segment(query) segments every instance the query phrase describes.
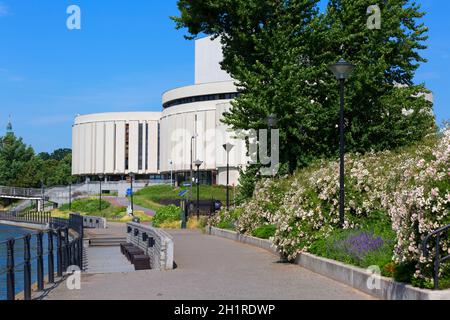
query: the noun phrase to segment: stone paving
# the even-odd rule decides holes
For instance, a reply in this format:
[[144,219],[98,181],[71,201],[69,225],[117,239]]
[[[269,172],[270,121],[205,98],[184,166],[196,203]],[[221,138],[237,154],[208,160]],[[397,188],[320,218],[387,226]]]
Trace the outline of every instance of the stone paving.
[[303,299],[310,300],[315,299],[336,300],[341,299],[362,300],[373,298],[363,293],[295,265],[279,263],[277,257],[264,250],[221,238],[203,234],[199,231],[176,230],[168,232],[174,237],[175,249],[175,258],[178,268],[172,271],[147,271],[101,274],[83,274],[81,290],[68,291],[65,285],[61,285],[47,295],[47,299],[54,300],[153,300],[168,299],[203,300],[234,299],[238,300],[253,299],[269,300],[284,299]]

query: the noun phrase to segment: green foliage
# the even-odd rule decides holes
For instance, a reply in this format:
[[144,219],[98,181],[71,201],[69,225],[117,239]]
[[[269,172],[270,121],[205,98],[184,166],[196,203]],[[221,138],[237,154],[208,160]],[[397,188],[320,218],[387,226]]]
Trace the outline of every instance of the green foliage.
[[157,228],[161,226],[161,224],[179,221],[181,216],[181,212],[180,208],[174,205],[168,205],[170,206],[165,206],[160,208],[157,212],[152,221],[153,222],[153,226]]
[[228,211],[224,208],[210,221],[212,225],[217,227],[217,228],[236,231],[236,223],[239,218],[241,214],[241,210],[239,208],[232,210]]
[[36,172],[35,168],[32,168],[31,163],[34,158],[34,152],[32,148],[26,145],[21,138],[17,138],[14,134],[10,133],[0,139],[0,185],[11,186],[24,186],[20,182],[20,176],[29,176],[37,173]]
[[[71,209],[69,209],[69,204],[62,205],[60,208],[61,211],[69,211],[90,214],[96,213],[100,211],[100,203],[99,199],[80,199],[82,200],[77,200],[72,202]],[[103,210],[107,209],[111,207],[110,203],[104,200],[102,200],[101,204],[102,210]]]
[[[386,0],[381,3],[382,25],[381,30],[370,30],[367,26],[367,8],[374,3],[368,0],[345,1],[341,0],[330,0],[326,13],[320,13],[317,0],[272,1],[256,0],[212,0],[208,1],[178,0],[180,15],[174,18],[178,28],[186,28],[191,39],[203,34],[221,37],[224,50],[224,60],[221,66],[238,81],[241,94],[225,118],[225,123],[236,129],[256,129],[267,128],[267,116],[273,113],[277,115],[280,132],[280,160],[291,172],[297,168],[306,166],[316,159],[335,157],[338,153],[339,142],[338,128],[339,98],[337,81],[327,67],[342,57],[358,66],[346,88],[346,147],[348,152],[362,152],[391,149],[419,141],[428,133],[435,130],[435,121],[432,112],[432,104],[424,99],[423,94],[428,92],[424,84],[414,85],[413,78],[419,64],[426,60],[420,55],[425,46],[427,28],[422,22],[423,13],[415,2],[404,0]],[[252,192],[255,176],[250,173],[243,178],[242,197],[247,199]]]
[[[167,199],[181,199],[178,195],[181,191],[186,190],[190,191],[190,187],[175,188],[169,185],[157,185],[145,188],[135,193],[135,196],[141,196],[152,201],[157,202]],[[200,185],[200,200],[208,200],[212,199],[221,200],[226,200],[226,188],[223,186],[218,186]],[[193,188],[193,198],[196,199],[197,193],[197,188],[195,185]]]
[[0,138],[0,185],[22,187],[40,187],[42,182],[48,187],[58,185],[65,185],[74,180],[71,176],[71,153],[70,149],[61,149],[57,150],[50,155],[45,153],[35,155],[33,148],[26,145],[21,138],[16,137],[13,133],[9,133],[5,136]]
[[254,165],[248,167],[245,171],[241,169],[240,172],[238,188],[239,192],[235,203],[240,204],[244,202],[252,197],[255,189],[255,186],[258,180],[258,174],[259,166]]
[[[169,185],[157,185],[145,188],[135,193],[134,198],[134,202],[139,205],[156,211],[162,207],[161,200],[182,200],[178,195],[181,191],[191,189],[186,187],[180,188],[174,188]],[[222,186],[216,186],[200,185],[200,200],[209,200],[213,199],[225,202],[226,200],[226,188]],[[194,185],[193,192],[193,199],[197,199],[197,189]],[[233,192],[231,191],[229,196],[233,197]]]
[[[298,170],[294,175],[261,180],[257,183],[253,196],[231,213],[222,212],[212,220],[212,225],[232,223],[236,231],[249,235],[262,226],[270,224],[277,226],[272,242],[287,259],[294,260],[299,252],[310,251],[319,255],[363,267],[378,265],[383,275],[426,288],[432,287],[433,263],[435,243],[429,243],[430,255],[427,260],[421,255],[423,239],[431,232],[450,223],[448,197],[450,186],[448,174],[450,127],[438,135],[430,135],[419,143],[389,151],[347,155],[345,171],[346,179],[345,219],[344,228],[339,225],[339,162],[326,160],[318,161],[307,167]],[[445,288],[450,282],[450,264],[441,264],[441,287]],[[440,253],[446,252],[450,246],[450,237],[445,233],[440,240]]]
[[[383,275],[390,276],[387,266],[392,262],[392,254],[396,239],[395,235],[389,225],[386,225],[385,221],[388,218],[381,217],[382,213],[376,216],[381,219],[374,218],[358,230],[346,230],[336,229],[327,237],[316,240],[310,247],[310,252],[323,257],[336,260],[364,268],[375,266],[379,267]],[[358,239],[361,234],[368,234],[372,237],[382,239],[382,245],[376,248],[372,248],[360,254],[356,254],[350,250],[344,245],[348,239],[354,238]],[[357,243],[363,247],[365,243]]]
[[403,263],[398,265],[396,265],[394,275],[395,280],[399,282],[405,283],[409,283],[413,280],[413,276],[416,270],[416,268],[415,263],[411,262],[407,263]]
[[274,225],[264,225],[260,227],[259,227],[252,232],[252,236],[263,239],[268,239],[274,236],[276,231],[276,226]]

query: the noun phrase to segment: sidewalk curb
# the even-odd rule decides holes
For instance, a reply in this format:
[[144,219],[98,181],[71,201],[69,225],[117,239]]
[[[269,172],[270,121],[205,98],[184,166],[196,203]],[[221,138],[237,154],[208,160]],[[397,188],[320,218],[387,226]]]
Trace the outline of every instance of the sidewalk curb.
[[[383,300],[450,300],[450,290],[436,291],[416,288],[409,285],[397,282],[390,278],[375,275],[367,270],[357,267],[352,266],[336,261],[320,257],[307,253],[300,253],[295,260],[295,264],[314,272],[354,288],[360,291]],[[279,253],[273,245],[271,241],[244,235],[233,231],[215,228],[209,226],[206,231],[208,234],[221,237],[255,246],[266,250],[274,254],[279,255]],[[373,289],[369,288],[369,284],[375,286]]]

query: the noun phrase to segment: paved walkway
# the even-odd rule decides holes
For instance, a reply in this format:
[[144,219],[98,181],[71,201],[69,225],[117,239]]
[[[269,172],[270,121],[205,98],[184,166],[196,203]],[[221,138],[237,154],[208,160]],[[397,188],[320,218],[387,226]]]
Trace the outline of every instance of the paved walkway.
[[371,299],[371,297],[358,291],[295,265],[277,263],[277,257],[264,250],[222,238],[206,235],[196,231],[168,231],[174,236],[175,250],[175,258],[178,268],[172,271],[143,271],[128,273],[100,274],[84,274],[82,278],[82,289],[78,291],[68,291],[63,284],[49,294],[48,299],[58,300],[77,299],[95,300],[104,299],[126,299],[143,300],[176,299],[199,300],[236,299],[240,300],[251,299],[271,300],[276,299]]
[[133,272],[135,271],[134,267],[121,253],[119,247],[90,247],[86,249],[87,253],[87,263],[86,274],[112,273]]
[[[118,197],[104,196],[103,199],[108,202],[112,205],[118,207],[127,207],[129,204],[129,200],[125,197]],[[145,215],[151,216],[155,216],[156,212],[150,209],[134,204],[133,206],[135,210],[143,211]]]

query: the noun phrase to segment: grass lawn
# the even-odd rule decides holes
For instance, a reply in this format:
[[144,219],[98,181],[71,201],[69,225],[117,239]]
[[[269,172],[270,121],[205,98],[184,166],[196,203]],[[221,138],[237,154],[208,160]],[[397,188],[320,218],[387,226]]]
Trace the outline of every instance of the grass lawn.
[[[132,220],[132,217],[128,216],[126,212],[126,207],[118,207],[112,206],[109,202],[102,200],[102,211],[99,210],[99,202],[98,198],[89,198],[73,201],[71,210],[68,205],[64,205],[60,208],[52,211],[52,217],[68,218],[70,214],[76,212],[82,215],[103,217],[110,221],[128,222]],[[142,211],[135,210],[135,216],[140,217],[142,222],[147,222],[151,221],[151,217],[147,216]]]
[[[177,195],[184,190],[190,190],[190,187],[186,187],[174,188],[169,185],[159,185],[157,186],[151,186],[143,189],[135,193],[134,198],[134,203],[141,206],[157,211],[163,206],[159,202],[166,199],[182,199]],[[212,186],[200,185],[200,200],[209,200],[213,199],[220,200],[224,202],[226,201],[226,187],[222,186]],[[197,199],[197,187],[193,186],[193,199]],[[233,198],[233,191],[231,188],[230,192],[231,202]]]

